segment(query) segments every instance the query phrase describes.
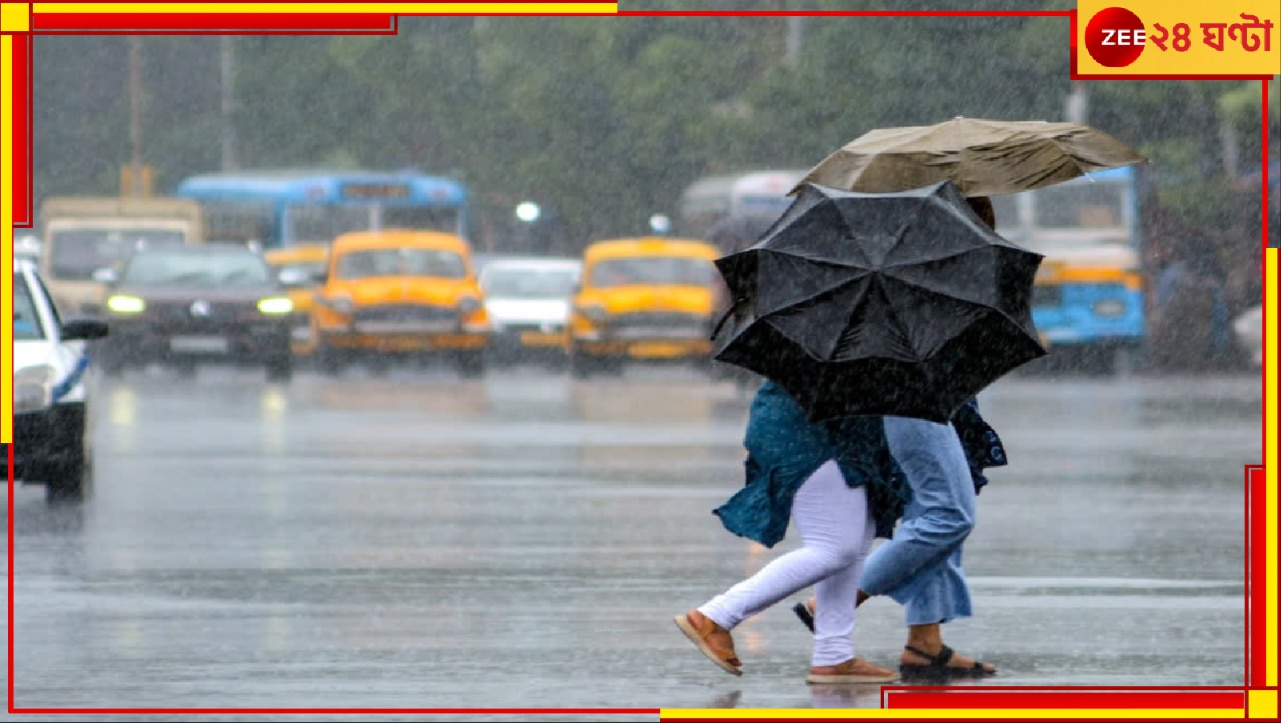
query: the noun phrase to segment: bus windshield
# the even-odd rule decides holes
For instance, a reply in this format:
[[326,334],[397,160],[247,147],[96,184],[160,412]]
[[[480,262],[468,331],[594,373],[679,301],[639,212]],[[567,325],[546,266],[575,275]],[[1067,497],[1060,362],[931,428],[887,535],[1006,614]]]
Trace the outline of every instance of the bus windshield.
[[795,199],[787,195],[807,172],[799,170],[760,170],[728,175],[703,177],[690,184],[680,196],[677,224],[680,233],[693,238],[704,238],[710,229],[726,217],[754,216],[772,219],[779,217]]
[[1038,252],[1052,255],[1057,252],[1082,251],[1106,247],[1131,249],[1136,245],[1136,225],[1135,194],[1128,178],[1112,178],[1092,181],[1088,178],[1017,194],[992,197],[997,223],[997,232],[1005,238]]
[[1109,183],[1095,183],[1052,186],[1039,191],[1033,215],[1033,223],[1037,228],[1102,229],[1115,230],[1124,229],[1124,187]]
[[106,229],[79,228],[52,231],[46,251],[49,255],[50,273],[54,278],[69,280],[91,280],[94,272],[100,268],[121,265],[134,251],[149,248],[182,246],[187,238],[183,232],[170,229],[140,228],[128,229]]

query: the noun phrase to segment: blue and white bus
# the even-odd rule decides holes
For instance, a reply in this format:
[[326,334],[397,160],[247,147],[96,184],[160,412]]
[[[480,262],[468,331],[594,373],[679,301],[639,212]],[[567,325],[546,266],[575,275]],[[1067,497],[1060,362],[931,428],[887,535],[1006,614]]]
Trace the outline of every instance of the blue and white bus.
[[677,222],[679,235],[691,238],[705,238],[709,230],[724,218],[754,216],[776,220],[795,199],[787,195],[806,174],[806,170],[755,170],[732,174],[702,177],[690,184],[680,196]]
[[1138,182],[1134,166],[1097,172],[1056,185],[1017,194],[992,197],[1000,235],[1045,256],[1034,287],[1033,320],[1051,352],[1085,352],[1079,356],[1109,365],[1125,360],[1142,347],[1146,334],[1144,292],[1140,261]]
[[304,243],[326,245],[343,232],[398,228],[446,231],[467,238],[467,191],[464,185],[453,179],[414,172],[383,172],[336,170],[261,170],[204,174],[185,178],[178,186],[175,195],[196,200],[203,208],[206,238],[212,241],[257,242],[265,249],[284,248]]

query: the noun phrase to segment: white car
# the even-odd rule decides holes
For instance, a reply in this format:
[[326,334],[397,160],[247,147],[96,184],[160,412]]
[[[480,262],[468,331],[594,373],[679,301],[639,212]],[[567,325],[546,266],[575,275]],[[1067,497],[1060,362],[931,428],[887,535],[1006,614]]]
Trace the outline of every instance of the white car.
[[484,303],[494,331],[489,350],[495,362],[543,361],[557,364],[566,362],[565,325],[569,315],[570,298],[580,280],[582,264],[579,259],[542,257],[492,257],[487,261],[478,278],[484,297]]
[[1252,364],[1256,367],[1262,367],[1263,361],[1263,310],[1262,305],[1257,305],[1248,309],[1237,317],[1233,322],[1233,329],[1238,343]]
[[14,263],[13,306],[13,432],[14,480],[46,485],[46,496],[50,501],[82,499],[91,483],[91,440],[88,412],[90,388],[86,374],[89,362],[84,342],[107,335],[107,323],[99,320],[62,320],[32,261],[17,258]]

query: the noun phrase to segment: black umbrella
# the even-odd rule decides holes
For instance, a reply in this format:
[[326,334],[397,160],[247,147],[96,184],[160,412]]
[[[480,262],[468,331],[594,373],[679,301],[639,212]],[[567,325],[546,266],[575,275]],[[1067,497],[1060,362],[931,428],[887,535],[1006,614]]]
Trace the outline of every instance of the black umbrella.
[[735,299],[725,329],[717,335],[715,358],[772,378],[796,398],[812,421],[850,415],[887,414],[945,422],[966,401],[1008,371],[1045,354],[1032,321],[1030,301],[1034,276],[1043,257],[1006,241],[981,221],[950,181],[904,192],[880,194],[850,192],[804,183],[794,203],[755,246],[715,261]]

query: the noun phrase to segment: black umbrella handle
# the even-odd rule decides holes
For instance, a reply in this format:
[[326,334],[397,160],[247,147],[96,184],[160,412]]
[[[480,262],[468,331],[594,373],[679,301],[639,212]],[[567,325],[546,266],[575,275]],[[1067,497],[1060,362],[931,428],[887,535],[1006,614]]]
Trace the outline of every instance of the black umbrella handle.
[[715,325],[709,337],[710,340],[715,340],[726,322],[733,313],[738,304],[744,300],[740,298],[734,300]]

